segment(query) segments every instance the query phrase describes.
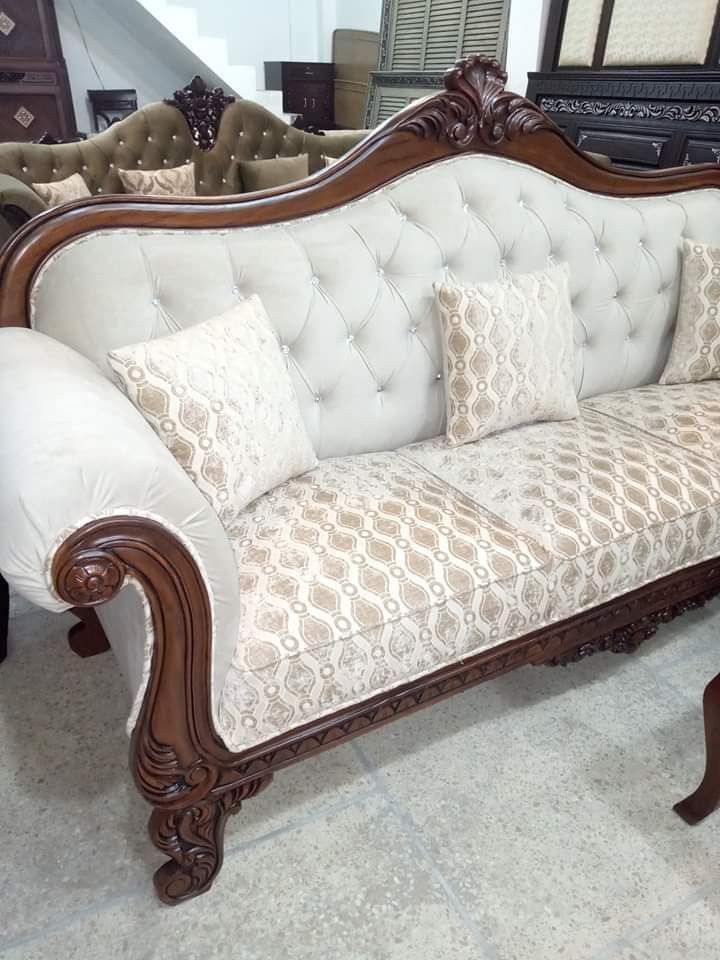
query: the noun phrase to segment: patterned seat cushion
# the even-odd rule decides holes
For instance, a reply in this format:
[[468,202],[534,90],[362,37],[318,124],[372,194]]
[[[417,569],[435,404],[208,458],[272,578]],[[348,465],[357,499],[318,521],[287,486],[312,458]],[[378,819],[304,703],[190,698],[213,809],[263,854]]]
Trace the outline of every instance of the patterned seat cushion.
[[720,461],[720,381],[706,381],[701,383],[664,386],[654,385],[602,395],[589,400],[583,401],[582,405],[639,428],[648,434],[692,451],[710,460]]
[[389,453],[326,460],[312,473],[290,481],[252,504],[230,531],[238,565],[244,607],[237,646],[220,701],[221,734],[231,749],[242,750],[326,714],[564,618],[720,552],[720,467],[586,406],[577,420],[528,425],[454,449],[441,437]]

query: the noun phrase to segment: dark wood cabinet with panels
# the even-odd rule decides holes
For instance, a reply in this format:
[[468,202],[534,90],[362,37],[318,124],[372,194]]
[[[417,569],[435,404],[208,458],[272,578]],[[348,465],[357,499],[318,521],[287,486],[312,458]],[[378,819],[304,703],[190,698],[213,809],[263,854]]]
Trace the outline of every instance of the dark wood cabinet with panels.
[[648,0],[641,7],[627,0],[553,0],[549,15],[541,72],[530,73],[527,95],[555,120],[578,145],[589,151],[605,154],[618,164],[631,168],[650,169],[701,162],[720,162],[720,19],[716,0],[698,0],[693,17],[677,16],[677,7],[666,0]]
[[283,94],[283,112],[301,116],[304,129],[331,129],[334,125],[334,64],[325,62],[285,62],[265,62],[265,80],[267,89],[281,89]]
[[59,141],[73,138],[75,134],[75,121],[66,70],[61,51],[53,0],[0,0],[0,141],[31,141],[48,134]]
[[381,19],[379,69],[371,74],[366,121],[366,127],[374,127],[411,102],[441,87],[445,69],[460,57],[480,53],[504,63],[510,2],[506,0],[384,0]]

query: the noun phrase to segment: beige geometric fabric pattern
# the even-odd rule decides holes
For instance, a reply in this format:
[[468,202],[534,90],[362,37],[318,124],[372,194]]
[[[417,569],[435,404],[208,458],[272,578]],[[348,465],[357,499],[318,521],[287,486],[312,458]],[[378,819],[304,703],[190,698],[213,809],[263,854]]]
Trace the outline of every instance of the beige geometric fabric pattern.
[[238,750],[462,657],[467,652],[534,628],[546,598],[540,569],[551,559],[532,541],[394,452],[323,461],[313,472],[289,482],[253,504],[228,531],[236,553],[243,607],[238,643],[220,702],[222,735],[228,745]]
[[586,408],[576,420],[525,426],[454,449],[441,437],[394,452],[324,461],[313,473],[291,481],[254,503],[229,531],[238,562],[243,609],[237,647],[220,702],[221,735],[231,749],[242,750],[301,724],[593,606],[720,552],[720,470],[689,453]]
[[559,60],[559,66],[592,66],[599,22],[605,0],[569,0],[566,7]]
[[682,384],[670,386],[651,385],[626,391],[621,391],[582,401],[581,408],[589,408],[635,426],[649,434],[696,453],[711,461],[720,461],[720,381],[706,381],[698,384]]
[[228,527],[250,501],[288,479],[315,466],[316,460],[276,336],[258,297],[252,296],[224,314],[164,338],[155,339],[110,352],[107,358],[117,382],[137,407]]
[[195,165],[191,162],[177,167],[153,170],[130,170],[118,169],[118,174],[124,190],[128,194],[151,196],[173,195],[178,196],[196,196],[195,175]]
[[614,0],[603,65],[703,64],[705,60],[717,6],[717,0],[693,0],[689,4],[678,5],[677,0],[646,0],[642,4],[636,0]]
[[659,382],[663,384],[687,383],[720,378],[720,248],[685,239],[683,243],[683,262],[679,306],[674,338],[669,358]]
[[50,208],[66,202],[87,198],[91,196],[91,192],[81,174],[77,173],[58,181],[32,184],[34,190]]
[[568,291],[569,273],[566,263],[528,274],[503,275],[497,283],[472,286],[435,284],[435,292],[444,335],[443,341],[446,372],[447,437],[453,446],[469,442],[516,425],[544,420],[564,420],[577,416],[577,401],[574,388],[573,320]]

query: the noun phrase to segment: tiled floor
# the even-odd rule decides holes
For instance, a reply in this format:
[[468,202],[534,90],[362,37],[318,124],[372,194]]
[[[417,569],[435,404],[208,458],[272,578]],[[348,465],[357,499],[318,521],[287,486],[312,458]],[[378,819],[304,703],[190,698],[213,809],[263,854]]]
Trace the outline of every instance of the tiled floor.
[[68,651],[63,633],[71,619],[31,612],[13,621],[10,658],[0,668],[0,955],[4,960],[138,958],[272,960],[420,960],[445,957],[454,960],[716,960],[720,955],[720,813],[692,829],[671,812],[671,805],[696,785],[703,763],[701,696],[704,684],[720,669],[720,604],[676,620],[634,657],[603,655],[565,669],[525,668],[278,774],[271,788],[228,822],[225,866],[211,894],[183,906],[167,909],[153,899],[151,871],[160,861],[144,834],[148,809],[132,787],[126,768],[125,693],[111,654],[83,662]]

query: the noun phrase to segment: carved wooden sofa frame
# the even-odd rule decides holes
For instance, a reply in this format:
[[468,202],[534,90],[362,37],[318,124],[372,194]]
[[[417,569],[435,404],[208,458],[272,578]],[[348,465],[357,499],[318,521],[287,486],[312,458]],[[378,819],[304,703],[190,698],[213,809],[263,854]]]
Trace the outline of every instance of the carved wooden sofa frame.
[[[720,592],[720,558],[685,569],[565,621],[537,631],[318,720],[243,753],[229,753],[214,731],[210,693],[211,611],[203,578],[189,550],[162,525],[142,517],[114,517],[91,522],[68,537],[56,554],[51,575],[57,594],[87,619],[90,634],[102,649],[100,627],[88,614],[117,593],[129,572],[144,589],[152,615],[155,641],[150,678],[130,746],[130,763],[139,791],[153,807],[149,824],[152,842],[169,858],[154,876],[159,897],[174,904],[209,889],[222,864],[224,824],[228,815],[269,784],[276,770],[453,693],[525,664],[564,664],[601,650],[628,652],[678,614],[701,605]],[[533,165],[587,190],[612,195],[648,195],[720,185],[720,172],[714,165],[635,175],[597,165],[576,148],[534,104],[504,90],[505,75],[497,65],[478,56],[459,63],[446,74],[444,91],[402,111],[331,168],[288,188],[225,200],[134,199],[122,196],[69,205],[36,218],[16,235],[0,262],[0,321],[3,325],[28,326],[28,292],[35,274],[51,252],[90,230],[127,227],[215,227],[268,223],[323,211],[364,195],[410,171],[462,151],[492,153]],[[708,763],[703,785],[674,809],[690,824],[703,818],[720,803],[720,675],[709,684],[705,697]]]

